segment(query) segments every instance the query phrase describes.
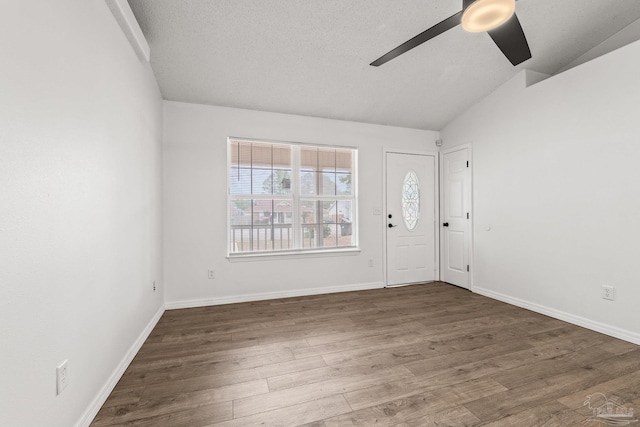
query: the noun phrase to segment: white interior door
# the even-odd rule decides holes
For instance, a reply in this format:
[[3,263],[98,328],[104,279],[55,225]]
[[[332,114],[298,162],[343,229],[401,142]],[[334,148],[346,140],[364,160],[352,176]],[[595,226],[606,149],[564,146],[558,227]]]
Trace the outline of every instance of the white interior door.
[[468,289],[470,282],[470,183],[469,148],[461,148],[442,153],[442,205],[441,226],[442,272],[441,276],[443,281]]
[[436,188],[437,164],[435,155],[421,155],[388,152],[386,157],[386,256],[387,286],[422,282],[435,280],[437,276],[436,224],[437,206]]

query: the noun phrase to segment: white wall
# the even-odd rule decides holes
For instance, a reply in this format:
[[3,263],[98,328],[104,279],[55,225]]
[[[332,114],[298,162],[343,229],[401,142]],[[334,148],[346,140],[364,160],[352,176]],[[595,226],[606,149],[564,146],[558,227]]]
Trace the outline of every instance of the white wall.
[[[526,71],[520,74],[445,127],[441,133],[445,148],[471,142],[473,146],[475,268],[473,272],[474,290],[640,343],[640,317],[637,310],[640,297],[640,277],[637,266],[640,255],[640,145],[639,141],[640,129],[640,41],[529,87],[525,87]],[[601,299],[602,284],[616,286],[618,299],[614,302]]]
[[[148,63],[140,63],[103,0],[4,1],[0,18],[0,59],[0,348],[1,374],[0,385],[0,426],[31,426],[64,427],[86,424],[90,416],[86,411],[96,405],[133,345],[162,307],[160,186],[161,174],[161,97]],[[55,367],[67,358],[69,362],[69,386],[56,397]],[[152,281],[156,280],[160,290],[152,291]]]
[[[219,107],[179,103],[164,101],[163,160],[164,257],[167,307],[174,307],[341,290],[354,288],[381,287],[383,280],[382,266],[384,222],[382,215],[373,215],[373,207],[382,208],[382,165],[383,147],[435,151],[436,132]],[[227,136],[350,146],[359,148],[359,220],[361,253],[354,255],[294,258],[230,262],[226,259],[227,239],[226,223]],[[216,279],[206,279],[209,267],[217,270]],[[368,267],[367,259],[373,259],[374,267]]]

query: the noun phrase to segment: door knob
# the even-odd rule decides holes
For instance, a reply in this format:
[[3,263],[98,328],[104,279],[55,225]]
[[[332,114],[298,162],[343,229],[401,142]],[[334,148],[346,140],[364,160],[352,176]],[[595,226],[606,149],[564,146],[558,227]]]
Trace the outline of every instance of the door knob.
[[388,228],[396,227],[398,225],[388,224]]
[[444,224],[443,222],[443,227],[448,227],[449,225],[448,221],[447,223],[446,221]]

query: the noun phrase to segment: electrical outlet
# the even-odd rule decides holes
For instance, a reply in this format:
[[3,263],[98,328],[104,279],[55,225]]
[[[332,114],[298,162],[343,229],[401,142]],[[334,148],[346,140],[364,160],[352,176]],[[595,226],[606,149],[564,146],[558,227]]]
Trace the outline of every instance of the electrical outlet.
[[68,383],[68,360],[66,360],[56,368],[56,385],[57,395],[61,394],[63,390],[67,387]]
[[381,215],[381,208],[379,207],[374,207],[373,210],[373,215]]
[[153,292],[156,292],[156,283],[157,282],[153,281]]
[[373,259],[368,259],[368,265],[369,267],[373,267]]
[[604,299],[611,300],[615,300],[615,287],[611,286],[603,285],[602,288],[602,298]]
[[216,275],[216,270],[214,269],[209,269],[208,272],[208,279],[215,279]]

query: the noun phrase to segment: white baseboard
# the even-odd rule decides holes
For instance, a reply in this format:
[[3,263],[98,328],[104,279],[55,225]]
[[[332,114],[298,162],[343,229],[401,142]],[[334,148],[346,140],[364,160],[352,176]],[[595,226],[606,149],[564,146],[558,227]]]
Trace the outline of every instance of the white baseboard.
[[155,314],[130,348],[111,375],[96,397],[93,400],[78,422],[76,423],[76,427],[88,427],[96,416],[98,412],[109,396],[129,365],[147,338],[158,322],[165,310],[164,304],[162,305]]
[[374,282],[372,283],[367,283],[307,289],[263,293],[249,294],[227,297],[207,298],[166,302],[165,307],[167,310],[174,309],[188,308],[246,302],[275,299],[333,293],[384,288],[383,282]]
[[569,313],[517,298],[487,289],[475,286],[471,290],[476,293],[513,305],[555,318],[576,325],[639,345],[640,345],[640,334],[635,332],[599,322]]

